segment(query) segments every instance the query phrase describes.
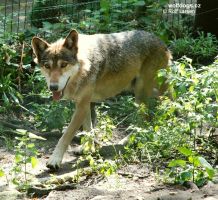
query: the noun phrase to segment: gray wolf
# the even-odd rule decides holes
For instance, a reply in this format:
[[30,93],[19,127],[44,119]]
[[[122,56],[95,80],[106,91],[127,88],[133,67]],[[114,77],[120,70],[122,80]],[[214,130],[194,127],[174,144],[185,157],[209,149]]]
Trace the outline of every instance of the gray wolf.
[[167,67],[171,58],[170,52],[164,44],[157,37],[150,33],[142,31],[131,31],[108,34],[98,34],[90,35],[78,34],[77,30],[72,30],[66,37],[51,44],[44,40],[33,36],[32,43],[33,50],[36,57],[35,61],[39,64],[42,73],[46,79],[48,87],[52,92],[54,101],[63,98],[75,101],[76,108],[68,127],[56,146],[54,151],[47,163],[47,167],[54,169],[59,168],[64,154],[67,148],[76,132],[81,126],[88,131],[92,128],[90,106],[90,102],[97,102],[116,95],[125,90],[129,90],[133,92],[138,103],[146,102],[148,98],[160,95],[163,91],[163,87],[158,89],[155,78],[156,74],[159,69]]

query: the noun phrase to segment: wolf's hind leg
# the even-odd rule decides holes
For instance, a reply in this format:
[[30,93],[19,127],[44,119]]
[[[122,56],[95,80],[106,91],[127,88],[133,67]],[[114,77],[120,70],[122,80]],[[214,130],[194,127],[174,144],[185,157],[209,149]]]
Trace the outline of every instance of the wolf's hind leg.
[[159,69],[166,68],[168,65],[169,61],[171,58],[170,52],[167,50],[163,48],[159,48],[158,50],[146,58],[142,64],[140,72],[136,78],[134,90],[134,92],[136,99],[137,103],[144,103],[148,105],[149,106],[151,100],[155,98],[156,98],[164,93],[164,91],[166,88],[165,86],[159,87],[156,78],[157,73]]
[[95,108],[95,103],[93,102],[91,102],[89,112],[88,112],[86,117],[83,123],[82,128],[83,131],[90,131],[96,126],[97,122],[97,118]]
[[157,86],[155,80],[155,76],[152,74],[148,74],[146,75],[140,76],[136,78],[134,89],[135,99],[136,97],[136,102],[140,104],[141,103],[145,103],[148,107],[151,100],[157,97],[159,92],[157,88]]
[[91,131],[93,127],[92,124],[91,110],[89,106],[89,110],[88,108],[87,113],[85,119],[84,119],[82,127],[83,131]]

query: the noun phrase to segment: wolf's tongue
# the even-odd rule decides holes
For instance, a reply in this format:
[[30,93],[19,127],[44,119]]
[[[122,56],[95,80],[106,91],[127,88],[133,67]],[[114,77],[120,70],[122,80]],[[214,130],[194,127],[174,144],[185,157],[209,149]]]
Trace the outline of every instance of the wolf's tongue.
[[54,91],[52,92],[53,96],[53,100],[56,100],[57,101],[61,99],[62,93],[61,91]]

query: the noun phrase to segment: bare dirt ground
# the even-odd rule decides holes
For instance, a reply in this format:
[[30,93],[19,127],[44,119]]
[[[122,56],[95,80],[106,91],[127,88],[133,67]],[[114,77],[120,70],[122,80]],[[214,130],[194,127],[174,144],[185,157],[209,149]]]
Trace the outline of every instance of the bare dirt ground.
[[[62,167],[58,172],[54,173],[50,171],[46,168],[46,162],[54,147],[59,137],[50,135],[49,134],[46,141],[42,141],[37,145],[41,147],[39,150],[41,154],[39,160],[39,165],[34,170],[29,167],[27,170],[30,174],[33,174],[37,177],[32,180],[37,185],[28,191],[33,194],[28,196],[19,192],[12,188],[7,186],[7,181],[5,177],[0,177],[0,200],[17,200],[21,199],[48,200],[146,200],[199,200],[218,200],[218,184],[210,182],[207,185],[200,189],[194,186],[189,189],[181,186],[166,185],[158,181],[158,177],[144,164],[138,163],[124,166],[111,176],[103,178],[101,176],[93,174],[89,175],[81,176],[79,183],[72,182],[72,176],[77,173],[76,169],[71,166],[76,163],[77,157],[71,152],[76,143],[71,146],[66,154],[65,154]],[[0,166],[7,172],[12,166],[14,156],[12,152],[8,151],[5,147],[0,147]],[[39,184],[46,181],[47,186],[55,186],[49,189],[41,184]],[[8,174],[7,179],[12,178]],[[86,164],[84,164],[84,169],[86,168]]]

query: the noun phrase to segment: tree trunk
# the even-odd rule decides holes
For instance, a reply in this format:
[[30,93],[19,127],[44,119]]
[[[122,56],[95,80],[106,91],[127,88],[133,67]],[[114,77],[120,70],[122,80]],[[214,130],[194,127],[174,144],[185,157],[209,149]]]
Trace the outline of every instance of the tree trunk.
[[218,0],[197,0],[197,4],[198,6],[196,10],[195,21],[195,28],[196,32],[198,30],[204,31],[205,33],[209,32],[217,36],[218,38]]

